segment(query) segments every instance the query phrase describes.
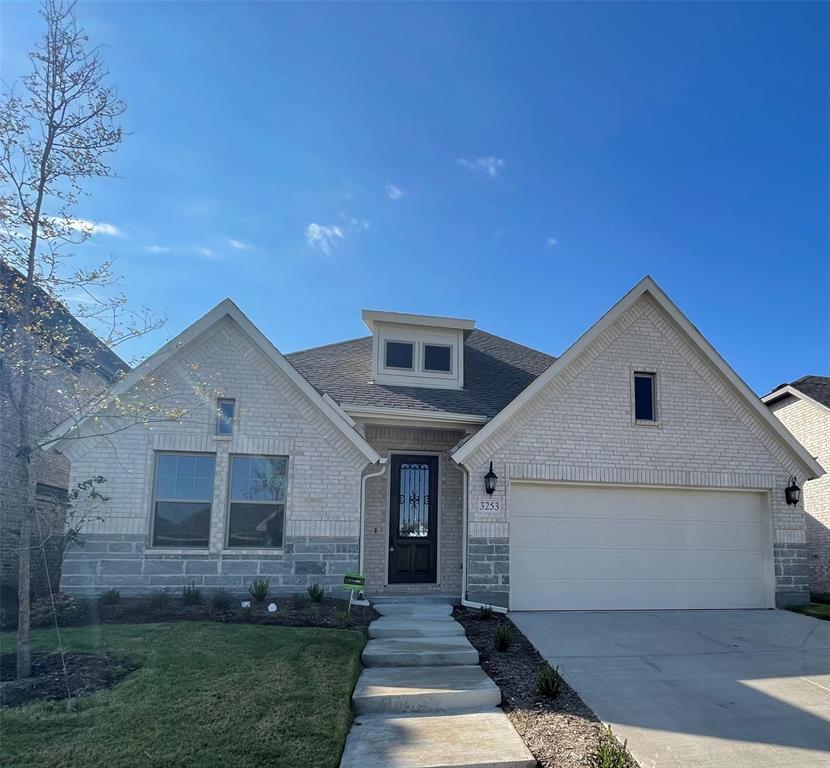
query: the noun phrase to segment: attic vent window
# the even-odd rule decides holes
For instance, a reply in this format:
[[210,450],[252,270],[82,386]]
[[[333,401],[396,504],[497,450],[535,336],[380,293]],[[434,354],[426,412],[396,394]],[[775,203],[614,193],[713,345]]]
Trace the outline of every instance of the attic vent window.
[[657,420],[655,396],[655,374],[650,373],[634,372],[634,395],[635,417],[635,421],[649,421],[653,422]]
[[413,367],[413,344],[404,342],[392,341],[387,341],[385,352],[385,367],[391,368],[411,370]]
[[423,366],[425,371],[446,372],[451,372],[451,346],[441,345],[424,344],[424,362]]

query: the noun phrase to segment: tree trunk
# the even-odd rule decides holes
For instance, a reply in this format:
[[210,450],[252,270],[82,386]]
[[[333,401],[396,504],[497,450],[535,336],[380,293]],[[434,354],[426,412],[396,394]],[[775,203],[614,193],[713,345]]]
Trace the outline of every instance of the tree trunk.
[[17,671],[18,679],[28,678],[31,674],[30,625],[30,605],[31,555],[31,522],[32,518],[30,505],[31,491],[30,464],[27,456],[19,456],[21,479],[25,481],[23,490],[25,494],[25,505],[22,511],[19,546],[18,589]]

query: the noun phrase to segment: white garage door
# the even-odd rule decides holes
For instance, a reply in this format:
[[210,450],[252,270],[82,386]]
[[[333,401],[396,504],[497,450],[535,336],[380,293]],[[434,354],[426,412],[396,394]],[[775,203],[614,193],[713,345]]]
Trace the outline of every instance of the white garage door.
[[771,553],[768,531],[765,493],[513,483],[510,492],[510,560],[511,606],[512,610],[570,610],[768,608]]

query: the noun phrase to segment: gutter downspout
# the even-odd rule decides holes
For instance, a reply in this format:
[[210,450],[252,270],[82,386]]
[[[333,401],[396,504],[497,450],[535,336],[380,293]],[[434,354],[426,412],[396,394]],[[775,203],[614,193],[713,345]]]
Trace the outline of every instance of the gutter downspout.
[[360,505],[359,549],[359,559],[358,572],[364,574],[364,537],[366,486],[366,481],[372,478],[379,477],[385,473],[388,459],[382,457],[379,461],[380,468],[375,472],[371,472],[363,476],[361,482]]

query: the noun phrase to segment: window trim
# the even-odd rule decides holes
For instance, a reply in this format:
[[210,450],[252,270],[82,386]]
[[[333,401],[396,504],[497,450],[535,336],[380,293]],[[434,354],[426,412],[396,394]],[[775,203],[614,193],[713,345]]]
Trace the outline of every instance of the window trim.
[[[658,391],[658,375],[656,369],[646,366],[637,366],[632,368],[631,379],[631,413],[632,423],[639,426],[655,426],[660,424],[661,406]],[[643,378],[647,378],[651,380],[651,391],[652,419],[643,419],[637,418],[637,411],[636,380],[638,377]]]
[[[150,520],[149,541],[144,554],[154,551],[170,553],[187,551],[200,553],[209,551],[216,493],[216,472],[217,454],[209,451],[187,451],[165,450],[152,450],[152,477],[150,489]],[[180,545],[159,545],[155,543],[156,513],[156,501],[174,502],[189,501],[196,503],[204,503],[205,500],[200,499],[184,500],[180,499],[156,498],[156,484],[158,476],[158,458],[163,455],[212,457],[214,461],[213,484],[213,497],[209,500],[210,506],[210,513],[208,529],[208,541],[206,547],[188,547]]]
[[[417,342],[410,340],[391,338],[385,338],[383,348],[383,369],[394,372],[406,371],[413,372],[416,370],[415,365],[417,357]],[[412,361],[410,367],[392,366],[388,365],[387,360],[387,356],[388,346],[390,343],[406,345],[410,347],[412,353],[411,357]]]
[[[237,423],[237,402],[236,398],[226,397],[220,397],[216,399],[216,409],[214,423],[214,437],[225,438],[232,438],[236,432],[235,427]],[[230,429],[229,433],[220,431],[220,426],[226,418],[222,413],[221,408],[222,403],[233,403],[233,416],[228,419]]]
[[[222,545],[222,551],[229,554],[252,553],[271,553],[283,551],[285,547],[289,490],[290,464],[290,456],[286,454],[270,454],[258,453],[254,454],[232,453],[228,456],[224,535]],[[284,499],[281,503],[283,508],[282,540],[280,546],[270,547],[257,545],[253,546],[237,547],[230,545],[229,540],[231,513],[231,507],[234,502],[232,498],[233,463],[235,458],[260,459],[285,459],[285,490]],[[237,503],[269,505],[281,504],[272,500],[237,500]]]
[[[453,376],[454,374],[453,367],[454,345],[450,344],[435,343],[426,341],[421,344],[422,349],[421,360],[421,370],[425,373],[432,375],[439,374]],[[426,353],[427,347],[433,347],[447,349],[449,352],[449,368],[445,370],[443,369],[428,368],[426,364]]]

